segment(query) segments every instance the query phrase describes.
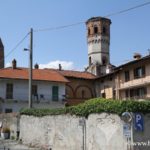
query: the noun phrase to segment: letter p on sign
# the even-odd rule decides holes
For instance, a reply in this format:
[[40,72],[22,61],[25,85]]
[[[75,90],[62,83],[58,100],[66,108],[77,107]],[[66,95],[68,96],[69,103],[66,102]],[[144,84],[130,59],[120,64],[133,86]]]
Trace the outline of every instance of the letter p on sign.
[[143,131],[144,129],[144,120],[142,114],[138,113],[135,113],[135,130],[138,131]]

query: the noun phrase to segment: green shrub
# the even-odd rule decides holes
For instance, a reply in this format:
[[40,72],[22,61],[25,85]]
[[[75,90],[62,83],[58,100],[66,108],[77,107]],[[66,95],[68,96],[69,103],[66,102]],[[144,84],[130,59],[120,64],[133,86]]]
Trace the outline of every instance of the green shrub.
[[76,106],[72,106],[64,108],[56,109],[25,109],[21,110],[21,114],[26,115],[31,115],[40,117],[48,115],[52,115],[67,114],[67,113],[73,115],[88,117],[89,114],[96,113],[103,113],[101,112],[114,113],[120,115],[124,112],[126,111],[131,112],[137,112],[146,113],[150,113],[150,101],[141,101],[141,102],[133,100],[122,101],[120,100],[112,100],[110,99],[108,100],[100,98],[96,98],[87,101],[84,103],[80,104]]

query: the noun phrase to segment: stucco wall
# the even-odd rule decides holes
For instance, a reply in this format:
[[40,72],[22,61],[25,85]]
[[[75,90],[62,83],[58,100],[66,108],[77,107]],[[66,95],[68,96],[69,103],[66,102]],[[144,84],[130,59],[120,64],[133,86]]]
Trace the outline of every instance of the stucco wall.
[[27,116],[21,116],[20,127],[20,138],[24,144],[26,144],[39,147],[39,146],[44,148],[45,147],[52,148],[52,150],[83,150],[83,145],[85,150],[127,150],[127,146],[125,144],[126,141],[123,135],[123,129],[122,122],[119,116],[118,115],[102,113],[103,114],[93,114],[88,117],[88,119],[86,119],[84,128],[82,127],[80,123],[79,123],[82,118],[81,118],[74,116],[67,115],[49,116],[38,118],[39,117]]
[[[6,84],[8,83],[12,83],[13,85],[13,99],[20,100],[27,100],[28,98],[28,80],[1,80],[0,83],[0,97],[4,99],[6,98]],[[62,98],[62,95],[66,94],[65,93],[65,84],[63,83],[50,82],[38,81],[33,81],[33,85],[37,85],[37,91],[38,95],[43,94],[45,99],[50,100],[52,100],[52,86],[58,86],[59,88],[59,100],[63,99]]]
[[[22,108],[28,107],[28,81],[26,80],[1,80],[0,83],[0,98],[4,100],[5,101],[0,104],[0,110],[1,112],[5,112],[5,109],[12,109],[13,112],[17,112]],[[33,85],[37,85],[37,90],[38,98],[40,101],[41,102],[37,104],[37,98],[33,96],[33,107],[40,108],[53,108],[64,107],[64,105],[62,101],[63,97],[64,94],[65,96],[65,84],[63,83],[50,82],[38,81],[33,81]],[[13,85],[13,99],[11,100],[6,99],[6,84],[8,83],[12,83]],[[59,100],[55,102],[55,101],[52,100],[52,86],[58,86],[59,88],[58,94],[59,98]],[[40,99],[40,97],[41,93],[44,97],[44,99]]]

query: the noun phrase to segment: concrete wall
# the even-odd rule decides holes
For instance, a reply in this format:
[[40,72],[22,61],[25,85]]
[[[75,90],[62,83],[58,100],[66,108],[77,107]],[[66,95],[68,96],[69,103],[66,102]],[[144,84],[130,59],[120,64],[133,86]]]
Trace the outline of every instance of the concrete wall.
[[24,144],[30,145],[31,146],[42,147],[42,149],[46,148],[52,148],[52,150],[127,150],[127,147],[125,138],[123,135],[123,129],[122,122],[119,116],[118,115],[103,113],[101,114],[93,114],[88,117],[88,119],[86,119],[84,129],[81,125],[82,122],[79,121],[83,118],[81,118],[74,116],[67,115],[49,116],[38,118],[39,117],[27,116],[21,116],[20,127],[20,138]]

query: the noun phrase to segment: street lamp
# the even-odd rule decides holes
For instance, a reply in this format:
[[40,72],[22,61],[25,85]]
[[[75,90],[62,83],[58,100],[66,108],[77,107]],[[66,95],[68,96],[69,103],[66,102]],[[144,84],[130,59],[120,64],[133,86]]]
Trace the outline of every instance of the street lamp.
[[33,30],[31,27],[30,36],[30,49],[26,49],[25,47],[24,51],[29,51],[29,63],[30,61],[29,70],[29,102],[28,100],[29,104],[29,108],[32,108],[32,69],[33,55],[32,53],[33,49]]

